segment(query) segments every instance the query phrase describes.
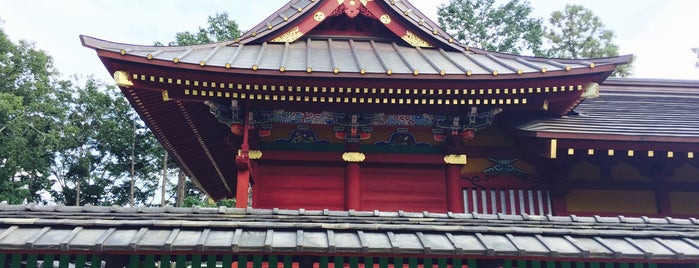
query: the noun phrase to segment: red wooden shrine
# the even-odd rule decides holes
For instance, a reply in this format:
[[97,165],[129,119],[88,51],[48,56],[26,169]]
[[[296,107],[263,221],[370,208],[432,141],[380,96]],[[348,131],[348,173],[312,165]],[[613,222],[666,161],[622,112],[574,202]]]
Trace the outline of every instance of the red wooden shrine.
[[[577,267],[655,267],[667,265],[695,265],[699,257],[699,242],[696,238],[699,182],[695,152],[699,152],[699,131],[695,109],[699,82],[689,81],[607,79],[617,65],[630,63],[631,56],[579,60],[539,58],[497,53],[463,46],[404,0],[293,0],[236,40],[195,46],[160,47],[123,44],[81,36],[83,45],[94,50],[132,105],[184,172],[213,199],[235,198],[237,208],[194,209],[56,208],[52,217],[32,214],[40,208],[0,207],[8,215],[28,213],[38,220],[8,220],[7,230],[0,234],[0,249],[11,249],[12,264],[34,259],[30,253],[53,247],[42,239],[69,233],[54,251],[75,254],[75,248],[114,257],[115,268],[127,265],[117,257],[129,253],[130,267],[174,264],[198,266],[205,266],[288,267],[469,267],[571,267],[573,261]],[[88,230],[95,238],[87,242],[76,238]],[[66,257],[66,263],[85,263],[85,255],[78,254],[75,262]],[[20,244],[6,243],[4,239],[17,238]],[[58,216],[75,221],[53,222]],[[84,220],[87,214],[98,218],[94,221]],[[79,225],[71,231],[65,224]]]

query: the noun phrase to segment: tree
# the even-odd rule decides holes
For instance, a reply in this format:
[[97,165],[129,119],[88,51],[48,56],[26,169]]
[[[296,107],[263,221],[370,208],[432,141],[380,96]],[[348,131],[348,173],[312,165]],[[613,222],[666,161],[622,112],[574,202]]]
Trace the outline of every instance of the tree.
[[[591,11],[580,5],[567,5],[563,11],[556,11],[552,13],[549,20],[550,26],[546,28],[545,37],[551,47],[547,51],[547,56],[552,57],[580,59],[587,58],[594,58],[619,56],[619,47],[613,41],[615,36],[612,30],[606,29],[600,18]],[[619,76],[624,77],[630,75],[630,65],[618,66],[612,76]]]
[[503,5],[495,6],[495,0],[452,0],[447,4],[441,5],[438,9],[438,21],[441,27],[461,42],[479,48],[499,52],[517,54],[530,54],[539,56],[544,54],[541,50],[543,30],[541,19],[531,18],[532,9],[527,1],[509,0]]
[[[230,20],[227,13],[223,12],[224,13],[217,13],[216,15],[208,17],[208,24],[207,28],[199,27],[197,32],[193,33],[188,31],[176,33],[175,40],[174,42],[170,42],[169,45],[175,45],[179,46],[192,45],[225,41],[234,40],[239,37],[241,33],[237,24],[234,20]],[[155,45],[163,45],[159,42],[156,42]]]
[[62,135],[61,126],[67,106],[63,100],[67,92],[60,92],[58,73],[53,66],[52,58],[44,52],[35,48],[31,42],[20,41],[16,44],[11,41],[1,28],[0,30],[0,200],[12,203],[35,202],[41,199],[37,191],[51,187],[48,178],[54,151],[62,146],[60,140]]
[[[133,163],[139,179],[135,201],[142,204],[147,202],[148,197],[154,192],[160,157],[163,152],[153,135],[137,117],[130,106],[115,87],[106,85],[89,77],[83,86],[67,85],[72,93],[69,100],[71,104],[64,123],[63,149],[57,152],[52,174],[60,188],[52,192],[57,201],[70,205],[90,204],[95,205],[125,205],[130,203],[130,170]],[[135,138],[138,143],[132,143],[131,137]]]
[[[230,20],[227,13],[224,12],[208,17],[208,26],[205,28],[199,27],[197,33],[185,32],[180,32],[176,34],[174,41],[167,44],[173,46],[193,45],[224,41],[237,39],[241,33],[235,20]],[[184,172],[180,171],[178,176],[179,178],[174,190],[175,194],[176,205],[181,206],[192,206],[197,205],[206,207],[208,198],[190,181],[185,180]],[[224,205],[234,204],[234,201],[228,200],[222,200],[217,204]],[[163,45],[163,43],[156,41],[154,45]],[[163,174],[168,174],[169,172],[164,169]],[[175,161],[167,161],[171,163]]]

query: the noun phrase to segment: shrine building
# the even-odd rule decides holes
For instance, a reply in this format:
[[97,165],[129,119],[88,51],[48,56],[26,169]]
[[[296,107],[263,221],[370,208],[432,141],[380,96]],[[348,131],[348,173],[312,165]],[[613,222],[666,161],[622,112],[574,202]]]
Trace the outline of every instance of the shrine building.
[[463,46],[405,0],[293,0],[234,41],[191,46],[150,46],[123,44],[81,35],[83,46],[94,50],[133,107],[180,167],[212,199],[236,198],[236,208],[48,207],[29,205],[0,205],[0,263],[8,267],[94,267],[419,268],[532,267],[536,268],[661,267],[699,267],[699,165],[699,114],[699,81],[681,81],[608,78],[617,66],[630,63],[631,56],[578,60],[541,58],[504,54]]

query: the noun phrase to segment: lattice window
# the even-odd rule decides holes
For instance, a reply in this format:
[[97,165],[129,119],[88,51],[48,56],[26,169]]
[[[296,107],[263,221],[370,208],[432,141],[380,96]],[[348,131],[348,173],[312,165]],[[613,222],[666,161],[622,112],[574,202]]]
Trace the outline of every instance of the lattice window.
[[551,214],[552,208],[550,195],[549,191],[543,190],[519,189],[494,189],[464,188],[463,193],[464,207],[466,212],[472,212],[486,214],[495,214],[499,213],[515,215],[525,213],[531,215],[544,215]]

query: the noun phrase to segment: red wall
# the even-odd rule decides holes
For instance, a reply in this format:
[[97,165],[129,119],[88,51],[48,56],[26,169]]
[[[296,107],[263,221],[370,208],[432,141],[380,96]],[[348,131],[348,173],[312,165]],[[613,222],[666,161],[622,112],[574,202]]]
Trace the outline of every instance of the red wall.
[[[253,188],[253,207],[264,208],[298,209],[300,208],[317,210],[322,209],[345,210],[345,165],[317,166],[272,163],[260,164]],[[373,210],[388,211],[396,211],[400,210],[418,212],[424,211],[437,212],[447,212],[446,193],[446,184],[444,166],[410,165],[390,165],[377,165],[361,164],[360,193],[360,210],[367,211]]]
[[361,210],[396,211],[400,210],[418,212],[424,211],[437,212],[447,212],[446,195],[446,183],[444,166],[425,166],[403,165],[399,169],[394,165],[390,167],[384,166],[363,166],[361,172]]
[[253,188],[253,207],[261,208],[297,209],[302,208],[312,210],[330,209],[335,210],[344,210],[344,166],[312,166],[280,164],[260,164]]

